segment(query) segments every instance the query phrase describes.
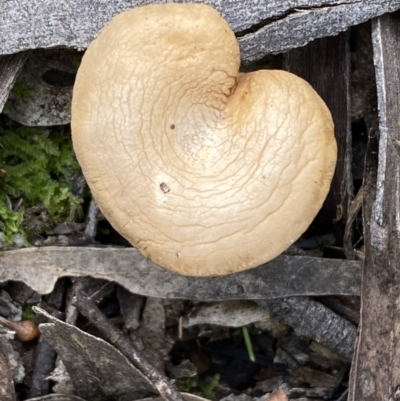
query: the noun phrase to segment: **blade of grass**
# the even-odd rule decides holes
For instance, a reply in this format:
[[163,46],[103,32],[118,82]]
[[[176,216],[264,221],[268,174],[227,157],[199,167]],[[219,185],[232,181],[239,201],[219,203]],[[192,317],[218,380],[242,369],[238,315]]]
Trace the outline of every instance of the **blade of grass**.
[[242,328],[243,335],[245,342],[250,361],[254,362],[256,361],[255,356],[253,350],[251,339],[247,328],[248,327],[244,326]]

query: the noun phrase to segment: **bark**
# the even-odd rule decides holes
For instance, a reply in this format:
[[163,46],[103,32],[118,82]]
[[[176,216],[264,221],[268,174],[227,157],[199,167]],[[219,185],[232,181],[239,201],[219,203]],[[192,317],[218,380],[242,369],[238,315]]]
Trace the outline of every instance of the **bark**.
[[351,147],[352,143],[350,113],[350,95],[349,90],[350,70],[349,33],[343,33],[335,37],[324,38],[311,42],[307,46],[287,52],[284,56],[284,68],[305,79],[319,94],[330,109],[335,126],[335,133],[338,149],[338,156],[336,168],[330,191],[325,202],[314,223],[320,221],[326,222],[330,220],[336,222],[336,233],[337,244],[342,241],[344,229],[350,202],[353,196],[353,182],[351,172]]
[[360,333],[353,362],[349,394],[349,401],[398,400],[400,380],[400,271],[400,155],[399,150],[400,126],[399,122],[400,108],[400,13],[384,16],[374,21],[372,33],[378,97],[379,119],[379,150],[376,138],[371,138],[366,163],[364,190],[365,261],[362,285],[362,304]]
[[16,396],[14,388],[14,384],[12,376],[10,370],[7,355],[0,338],[0,399],[4,401],[16,401]]
[[306,336],[312,338],[333,351],[351,361],[353,353],[353,349],[357,331],[356,326],[346,320],[333,312],[329,308],[314,300],[304,297],[297,298],[289,298],[272,301],[262,301],[258,302],[260,306],[270,311],[274,317],[293,328],[298,335]]

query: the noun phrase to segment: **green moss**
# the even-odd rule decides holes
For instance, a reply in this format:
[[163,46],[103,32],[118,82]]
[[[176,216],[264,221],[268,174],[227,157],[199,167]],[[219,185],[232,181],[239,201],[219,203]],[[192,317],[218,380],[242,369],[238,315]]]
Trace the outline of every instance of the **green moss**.
[[177,381],[177,386],[179,391],[182,392],[191,393],[197,386],[198,388],[198,383],[199,381],[197,377],[187,377],[189,378],[184,378]]
[[202,396],[207,399],[210,400],[214,398],[214,393],[216,389],[220,382],[221,376],[220,374],[216,374],[212,377],[209,377],[203,382],[199,385],[201,392]]
[[3,239],[7,242],[12,243],[13,234],[20,232],[23,219],[24,208],[22,208],[17,211],[12,211],[8,206],[3,196],[2,195],[0,202],[0,227],[4,234]]
[[220,374],[216,374],[212,377],[208,377],[202,382],[197,376],[188,378],[181,379],[177,381],[177,387],[180,392],[184,392],[196,394],[200,393],[203,397],[209,400],[214,399],[214,393],[216,389],[220,382],[221,377]]
[[[40,128],[21,127],[16,130],[9,130],[0,128],[0,169],[3,170],[3,175],[0,179],[0,228],[5,234],[5,241],[11,243],[13,234],[18,233],[24,234],[23,223],[24,208],[40,204],[44,205],[53,224],[57,224],[63,221],[72,220],[76,213],[81,211],[81,200],[71,194],[71,179],[79,170],[79,166],[74,156],[70,139],[62,136],[56,132],[48,134]],[[15,202],[20,200],[22,206],[15,211],[10,206],[10,199]]]
[[22,312],[22,320],[29,320],[33,321],[35,318],[35,314],[32,309],[33,305],[28,305]]
[[18,81],[16,81],[11,91],[16,97],[20,98],[24,101],[29,101],[27,100],[31,99],[35,92],[35,91],[25,84]]

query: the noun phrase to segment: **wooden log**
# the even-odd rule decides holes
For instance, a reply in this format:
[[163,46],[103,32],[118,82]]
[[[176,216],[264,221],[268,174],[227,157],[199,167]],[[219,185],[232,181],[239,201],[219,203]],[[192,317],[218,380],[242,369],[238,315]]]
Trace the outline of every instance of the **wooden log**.
[[[269,53],[280,53],[296,47],[302,46],[317,38],[336,35],[352,26],[388,12],[392,12],[400,8],[400,0],[383,1],[379,0],[283,0],[253,1],[246,4],[236,0],[207,0],[203,2],[216,8],[228,21],[238,36],[244,62],[259,59]],[[94,0],[72,0],[68,1],[48,0],[0,0],[0,54],[9,54],[28,49],[64,46],[84,49],[110,20],[114,16],[122,11],[149,3],[149,0],[122,0],[95,2]],[[162,3],[168,0],[157,0]]]
[[303,78],[310,83],[323,99],[331,111],[335,126],[335,134],[338,146],[338,157],[336,169],[329,194],[315,221],[332,221],[341,222],[336,237],[339,242],[343,237],[344,224],[346,221],[349,204],[353,196],[353,184],[351,172],[351,143],[352,145],[350,114],[350,95],[349,91],[350,73],[350,58],[348,33],[343,33],[337,36],[319,39],[310,43],[305,47],[292,50],[285,54],[283,66],[287,70]]
[[399,122],[400,106],[400,13],[386,15],[374,21],[372,34],[378,98],[379,118],[379,150],[375,139],[371,137],[365,169],[364,198],[365,261],[362,288],[361,324],[352,367],[349,395],[349,401],[370,401],[383,400],[394,401],[399,399],[400,371],[400,202],[399,194],[400,190],[400,126]]
[[187,277],[170,272],[155,265],[133,248],[45,247],[0,252],[0,283],[11,280],[22,281],[41,294],[51,292],[57,279],[66,276],[90,276],[117,282],[132,293],[159,298],[211,301],[242,299],[251,299],[256,300],[282,298],[293,296],[360,295],[360,262],[302,256],[289,256],[283,255],[260,267],[231,275],[209,278]]

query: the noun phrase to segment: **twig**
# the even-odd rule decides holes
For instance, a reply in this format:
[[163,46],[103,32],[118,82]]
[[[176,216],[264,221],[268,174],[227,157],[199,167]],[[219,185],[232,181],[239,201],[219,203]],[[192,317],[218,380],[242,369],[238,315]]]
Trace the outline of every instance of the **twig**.
[[338,315],[322,304],[308,297],[292,297],[284,299],[279,299],[272,301],[258,301],[259,305],[267,310],[280,321],[292,327],[298,335],[306,336],[314,339],[348,360],[351,360],[355,341],[357,333],[357,329],[355,325]]
[[103,300],[105,298],[109,297],[114,292],[115,288],[115,283],[111,282],[112,281],[107,281],[101,288],[94,292],[90,293],[90,297],[93,302],[97,305],[99,305]]
[[[50,343],[42,336],[40,337],[37,347],[36,356],[36,360],[33,371],[32,376],[32,384],[29,392],[30,398],[41,396],[48,395],[50,391],[50,384],[47,378],[53,370],[55,365],[57,355],[56,352]],[[55,311],[51,314],[58,319],[63,319],[63,312]]]
[[95,238],[97,231],[97,227],[98,223],[102,216],[97,204],[95,200],[93,198],[90,203],[87,220],[86,222],[85,235],[86,236],[93,239]]
[[58,279],[52,292],[49,300],[48,303],[53,306],[58,310],[62,309],[65,303],[66,292],[68,284],[68,279],[64,277],[59,279]]
[[31,388],[29,393],[31,398],[34,397],[43,396],[49,394],[50,388],[50,382],[46,379],[51,373],[53,371],[56,359],[56,353],[54,349],[48,341],[43,338],[40,338],[37,348],[37,356],[32,377],[32,383]]
[[355,254],[354,247],[352,242],[352,238],[353,224],[362,205],[363,199],[363,187],[361,187],[358,192],[351,204],[348,213],[345,230],[343,244],[344,252],[347,259],[351,260],[355,260]]
[[133,331],[139,328],[140,324],[140,315],[145,303],[145,297],[135,294],[131,293],[121,286],[117,286],[117,296],[119,300],[120,308],[122,315],[124,319],[125,326],[129,331]]
[[106,339],[118,349],[152,382],[159,392],[162,397],[167,401],[183,401],[183,398],[175,386],[144,357],[137,351],[133,345],[103,314],[100,310],[86,294],[78,293],[72,303],[79,311],[83,315],[93,324],[99,329]]

